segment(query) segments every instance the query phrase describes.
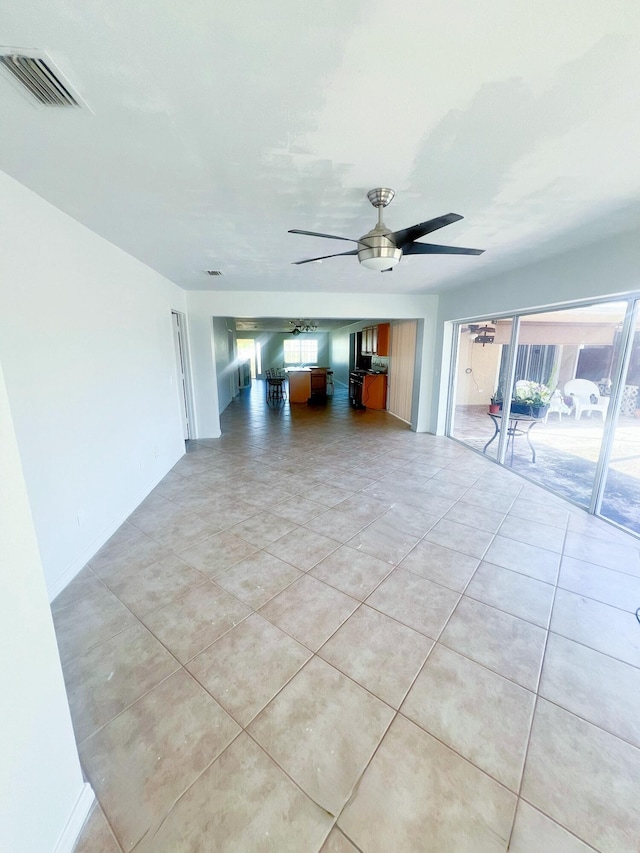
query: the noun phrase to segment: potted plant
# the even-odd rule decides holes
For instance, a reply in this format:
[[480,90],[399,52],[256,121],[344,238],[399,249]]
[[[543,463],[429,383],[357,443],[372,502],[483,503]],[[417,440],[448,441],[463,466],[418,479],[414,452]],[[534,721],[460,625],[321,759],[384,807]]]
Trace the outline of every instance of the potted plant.
[[491,414],[495,414],[500,412],[502,408],[502,393],[498,388],[493,394],[490,399],[489,412]]
[[541,418],[545,416],[549,408],[549,402],[552,393],[550,388],[546,385],[529,381],[518,381],[510,409],[513,414],[525,414],[537,418]]

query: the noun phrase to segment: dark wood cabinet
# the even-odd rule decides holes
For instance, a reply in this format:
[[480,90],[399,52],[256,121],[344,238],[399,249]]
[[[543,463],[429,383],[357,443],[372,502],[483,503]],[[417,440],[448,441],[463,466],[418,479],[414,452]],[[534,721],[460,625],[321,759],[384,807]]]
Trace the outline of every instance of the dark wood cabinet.
[[326,402],[327,378],[327,368],[311,368],[310,373],[310,401],[317,402]]

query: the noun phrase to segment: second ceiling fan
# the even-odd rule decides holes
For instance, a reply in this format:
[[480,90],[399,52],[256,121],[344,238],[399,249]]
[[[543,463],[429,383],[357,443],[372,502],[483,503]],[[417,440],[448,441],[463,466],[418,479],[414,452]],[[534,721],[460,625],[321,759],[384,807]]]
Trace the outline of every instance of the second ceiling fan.
[[415,242],[420,238],[447,225],[464,218],[460,214],[450,213],[393,233],[382,221],[382,209],[390,203],[395,194],[394,190],[387,188],[377,188],[368,192],[367,196],[372,205],[378,209],[378,222],[374,228],[358,240],[339,236],[297,229],[290,229],[289,233],[306,235],[358,243],[358,248],[350,251],[293,262],[298,265],[340,256],[358,255],[359,262],[366,268],[384,272],[389,271],[398,263],[403,255],[420,254],[446,254],[481,255],[484,250]]

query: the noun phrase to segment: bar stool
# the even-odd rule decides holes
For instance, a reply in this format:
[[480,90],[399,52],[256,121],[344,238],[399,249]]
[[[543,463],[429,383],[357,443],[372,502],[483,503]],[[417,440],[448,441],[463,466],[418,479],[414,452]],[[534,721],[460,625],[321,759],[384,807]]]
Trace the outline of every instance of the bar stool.
[[333,371],[331,370],[327,370],[326,375],[326,392],[327,396],[331,396],[334,394]]
[[267,386],[266,396],[267,404],[281,404],[286,398],[286,393],[284,387],[285,379],[284,375],[279,375],[275,369],[265,369],[265,375]]

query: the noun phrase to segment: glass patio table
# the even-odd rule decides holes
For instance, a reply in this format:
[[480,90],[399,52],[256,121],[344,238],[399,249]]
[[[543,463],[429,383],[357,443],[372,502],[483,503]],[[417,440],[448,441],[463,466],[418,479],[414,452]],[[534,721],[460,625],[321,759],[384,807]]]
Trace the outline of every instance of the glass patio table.
[[[524,414],[510,413],[508,417],[507,434],[507,454],[511,444],[511,463],[513,463],[515,437],[522,435],[524,436],[531,451],[533,464],[536,460],[536,452],[529,435],[534,426],[544,421],[544,418],[536,417]],[[487,412],[488,416],[492,419],[495,430],[493,435],[485,445],[482,453],[486,453],[487,449],[499,435],[502,429],[502,421],[503,417],[502,413],[493,413]]]

